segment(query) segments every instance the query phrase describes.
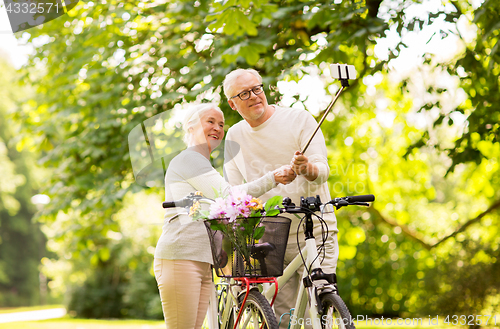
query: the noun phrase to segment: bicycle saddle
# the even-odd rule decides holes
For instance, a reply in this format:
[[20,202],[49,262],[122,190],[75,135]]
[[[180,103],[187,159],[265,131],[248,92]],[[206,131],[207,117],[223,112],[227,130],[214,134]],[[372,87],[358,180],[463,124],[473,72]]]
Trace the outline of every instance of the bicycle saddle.
[[272,243],[266,242],[265,243],[261,243],[253,245],[252,245],[250,250],[253,257],[255,258],[266,257],[269,253],[277,248]]

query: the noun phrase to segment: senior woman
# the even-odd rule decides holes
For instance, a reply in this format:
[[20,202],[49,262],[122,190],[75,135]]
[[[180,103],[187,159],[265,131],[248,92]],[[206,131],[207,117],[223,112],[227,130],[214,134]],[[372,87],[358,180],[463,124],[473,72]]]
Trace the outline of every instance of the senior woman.
[[[193,221],[185,211],[170,209],[166,212],[162,234],[157,245],[154,257],[154,270],[160,294],[167,329],[180,329],[201,328],[207,311],[212,280],[211,269],[213,262],[208,234],[202,221]],[[226,194],[231,187],[212,166],[209,160],[211,152],[220,144],[224,136],[224,117],[222,111],[213,104],[203,104],[189,108],[183,124],[184,139],[188,147],[171,161],[165,177],[166,200],[180,200],[192,192],[201,191],[205,197],[215,199],[215,190]],[[284,166],[252,182],[237,186],[241,190],[255,197],[262,195],[279,184],[288,184],[295,178],[295,174],[288,166]]]

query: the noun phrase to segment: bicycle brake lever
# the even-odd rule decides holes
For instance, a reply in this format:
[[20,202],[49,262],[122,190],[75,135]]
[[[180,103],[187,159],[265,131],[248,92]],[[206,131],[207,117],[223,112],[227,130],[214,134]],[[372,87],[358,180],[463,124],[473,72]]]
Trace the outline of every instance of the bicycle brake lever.
[[368,206],[366,207],[370,206],[370,204],[363,202],[353,202],[349,203],[349,205],[353,205],[364,206]]
[[336,210],[340,209],[341,207],[348,206],[350,204],[347,200],[341,199],[335,199],[336,202],[335,203],[331,203],[335,206]]

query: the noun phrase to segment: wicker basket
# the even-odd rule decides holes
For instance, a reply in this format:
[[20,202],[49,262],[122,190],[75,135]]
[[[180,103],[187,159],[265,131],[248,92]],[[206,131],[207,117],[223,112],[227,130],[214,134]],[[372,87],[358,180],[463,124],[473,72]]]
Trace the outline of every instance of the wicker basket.
[[283,275],[283,267],[284,259],[288,238],[291,221],[289,218],[279,217],[266,217],[262,218],[262,222],[265,227],[265,232],[261,239],[253,244],[248,246],[251,257],[250,262],[245,263],[243,257],[237,250],[226,236],[220,231],[215,231],[210,228],[210,223],[205,221],[211,244],[214,266],[217,276],[222,277],[277,277]]

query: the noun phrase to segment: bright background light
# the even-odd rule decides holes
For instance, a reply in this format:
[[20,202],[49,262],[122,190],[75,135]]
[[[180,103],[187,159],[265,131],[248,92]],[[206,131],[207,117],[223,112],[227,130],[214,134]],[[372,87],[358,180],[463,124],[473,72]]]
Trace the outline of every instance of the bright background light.
[[50,201],[50,197],[44,194],[36,194],[31,198],[31,202],[34,204],[48,204]]
[[[32,50],[32,46],[23,45],[25,42],[17,40],[12,31],[7,14],[3,0],[0,0],[0,56],[7,57],[15,68],[17,69],[27,62],[28,57]],[[24,35],[29,36],[25,34],[21,34]]]

